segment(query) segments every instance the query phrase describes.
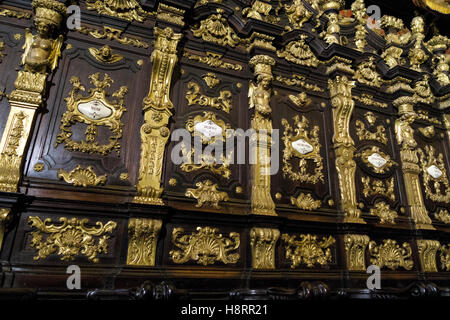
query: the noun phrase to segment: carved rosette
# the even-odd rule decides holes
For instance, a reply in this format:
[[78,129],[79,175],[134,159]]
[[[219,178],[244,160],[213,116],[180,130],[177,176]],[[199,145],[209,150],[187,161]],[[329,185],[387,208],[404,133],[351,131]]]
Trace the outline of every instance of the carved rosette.
[[128,244],[127,265],[144,266],[155,266],[156,250],[158,237],[162,224],[161,220],[144,219],[136,218],[129,219],[128,232]]
[[417,244],[419,253],[419,257],[423,272],[438,272],[436,260],[437,258],[437,252],[441,246],[439,241],[433,240],[417,240]]
[[275,269],[275,247],[280,235],[280,231],[276,229],[262,228],[252,228],[250,232],[250,243],[252,251],[252,267],[255,269]]
[[250,67],[254,70],[254,74],[256,78],[256,83],[251,82],[249,89],[249,102],[250,108],[256,109],[251,122],[251,126],[257,133],[250,138],[250,147],[253,154],[253,159],[256,159],[256,164],[253,164],[251,170],[252,191],[251,196],[251,213],[259,215],[276,215],[274,202],[271,195],[271,179],[270,174],[271,168],[270,155],[272,127],[270,99],[272,94],[271,85],[273,79],[272,68],[275,64],[275,60],[271,57],[264,55],[257,55],[252,58],[249,63]]
[[333,140],[336,157],[336,167],[338,175],[341,201],[340,205],[341,209],[344,214],[344,221],[350,223],[358,223],[365,224],[364,220],[360,218],[361,212],[357,206],[355,180],[356,164],[354,160],[355,145],[353,140],[350,135],[350,121],[355,104],[352,98],[352,89],[355,85],[355,81],[349,81],[346,76],[338,76],[333,80],[329,80],[329,87],[333,111],[334,133]]
[[170,250],[169,255],[173,262],[177,264],[182,264],[192,260],[204,266],[215,264],[217,262],[221,262],[225,264],[234,264],[238,262],[240,257],[240,253],[234,252],[240,247],[240,237],[239,233],[233,232],[230,233],[228,238],[218,233],[218,229],[210,227],[197,227],[196,232],[192,232],[191,234],[183,234],[185,233],[183,228],[174,228],[172,234],[172,242],[174,246],[179,248],[181,250]]
[[370,239],[367,235],[359,235],[354,234],[350,235],[344,235],[344,242],[346,254],[347,268],[351,271],[366,271],[365,255],[366,249],[369,243]]
[[411,258],[412,250],[410,245],[406,242],[400,247],[395,240],[387,239],[383,240],[383,244],[377,245],[375,241],[371,241],[369,244],[369,251],[372,257],[370,260],[371,264],[376,265],[381,268],[386,267],[394,271],[401,267],[407,270],[411,270],[414,264]]
[[283,234],[282,238],[285,244],[286,255],[286,259],[291,261],[291,268],[296,268],[302,264],[306,264],[307,268],[313,268],[317,265],[324,266],[328,266],[332,259],[331,247],[335,244],[335,240],[332,236],[324,237],[319,241],[318,236],[309,234],[304,234],[300,235],[300,240],[296,240],[296,236],[290,236],[287,234]]
[[60,225],[54,225],[49,217],[43,221],[38,216],[30,216],[28,219],[29,224],[36,230],[31,233],[32,238],[30,246],[37,249],[38,253],[33,260],[45,259],[52,254],[56,253],[61,256],[61,261],[74,260],[76,256],[84,255],[91,261],[95,263],[99,262],[98,254],[103,253],[108,253],[108,246],[107,242],[110,236],[104,234],[113,232],[117,225],[116,222],[110,221],[105,224],[97,222],[95,227],[88,227],[86,224],[90,221],[87,219],[70,218],[63,217],[59,219]]
[[137,185],[138,195],[134,198],[134,202],[146,204],[160,205],[164,204],[161,198],[162,191],[161,180],[164,153],[166,144],[170,135],[170,131],[167,126],[172,113],[173,106],[169,96],[172,76],[174,67],[177,61],[177,45],[183,34],[175,34],[171,28],[160,29],[156,27],[154,35],[155,37],[154,50],[151,57],[152,65],[152,74],[150,84],[150,89],[147,97],[143,100],[144,122],[141,128],[141,156],[139,174],[139,180]]
[[413,104],[416,100],[412,97],[401,97],[394,101],[394,104],[398,109],[399,118],[395,121],[395,131],[398,144],[401,148],[400,152],[402,164],[402,170],[404,178],[408,204],[410,210],[411,216],[415,223],[416,229],[434,229],[432,222],[425,207],[420,183],[419,174],[421,171],[418,165],[419,161],[417,149],[417,143],[414,138],[414,131],[411,126],[417,116],[413,108]]

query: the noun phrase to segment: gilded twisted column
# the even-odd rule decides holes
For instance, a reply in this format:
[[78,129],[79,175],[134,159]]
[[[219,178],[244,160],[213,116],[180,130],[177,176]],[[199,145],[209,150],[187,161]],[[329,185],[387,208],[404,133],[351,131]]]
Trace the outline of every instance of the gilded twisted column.
[[351,91],[355,84],[354,81],[349,81],[346,76],[338,76],[333,80],[329,80],[329,87],[333,111],[334,133],[333,140],[336,157],[336,167],[339,181],[340,193],[340,207],[345,216],[343,222],[354,223],[365,223],[361,217],[361,213],[357,205],[355,183],[356,162],[354,160],[355,145],[350,135],[349,125],[355,103],[352,99]]
[[8,97],[11,108],[3,135],[0,142],[0,191],[11,192],[17,192],[19,181],[21,177],[21,168],[28,142],[31,129],[35,120],[35,115],[43,104],[46,85],[47,76],[53,72],[57,65],[63,40],[62,35],[58,35],[67,10],[64,4],[54,0],[34,0],[32,4],[34,15],[34,24],[36,28],[35,35],[28,29],[26,29],[25,43],[23,47],[25,51],[22,57],[23,70],[19,71],[15,83],[15,88]]
[[249,89],[249,102],[250,108],[254,108],[255,110],[251,123],[251,128],[255,131],[250,140],[250,145],[253,158],[255,163],[251,165],[251,182],[252,186],[251,199],[251,213],[259,215],[276,215],[275,209],[275,205],[271,196],[271,178],[270,174],[271,168],[270,155],[272,126],[270,100],[272,94],[271,87],[271,83],[273,79],[272,68],[275,64],[275,60],[269,56],[263,55],[257,55],[250,60],[249,65],[254,71],[257,83],[251,82]]
[[397,142],[401,149],[400,153],[402,165],[402,169],[406,191],[408,205],[412,219],[415,223],[416,229],[428,229],[435,230],[425,207],[423,197],[419,176],[420,172],[419,161],[417,151],[417,143],[414,138],[414,131],[411,126],[418,115],[414,112],[413,105],[416,100],[412,97],[405,96],[394,101],[394,106],[398,107],[398,115],[400,116],[395,122],[395,130]]
[[177,34],[169,27],[162,29],[155,27],[154,38],[154,50],[151,56],[152,68],[152,72],[149,92],[143,103],[144,119],[144,123],[141,129],[141,154],[138,186],[137,184],[138,194],[134,199],[134,202],[146,204],[159,205],[164,204],[161,198],[163,189],[161,186],[161,179],[165,147],[169,138],[170,132],[168,128],[169,119],[172,115],[173,106],[169,96],[172,76],[175,65],[177,61],[177,45],[183,34]]

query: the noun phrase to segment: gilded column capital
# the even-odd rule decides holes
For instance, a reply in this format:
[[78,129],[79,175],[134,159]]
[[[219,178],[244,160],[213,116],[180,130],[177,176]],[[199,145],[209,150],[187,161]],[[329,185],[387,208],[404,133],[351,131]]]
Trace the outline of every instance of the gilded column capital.
[[441,246],[439,241],[433,240],[417,240],[418,249],[419,253],[419,257],[423,272],[438,272],[436,261],[437,256],[437,252]]
[[155,266],[156,250],[158,238],[162,225],[162,221],[160,220],[134,218],[130,218],[128,226],[128,242],[127,265],[146,266]]
[[344,245],[346,253],[347,269],[351,271],[366,271],[365,253],[370,240],[369,236],[363,235],[352,234],[350,235],[344,235]]
[[280,236],[280,231],[276,229],[264,228],[252,228],[250,231],[250,243],[252,251],[252,267],[255,269],[275,269],[275,258],[276,244]]

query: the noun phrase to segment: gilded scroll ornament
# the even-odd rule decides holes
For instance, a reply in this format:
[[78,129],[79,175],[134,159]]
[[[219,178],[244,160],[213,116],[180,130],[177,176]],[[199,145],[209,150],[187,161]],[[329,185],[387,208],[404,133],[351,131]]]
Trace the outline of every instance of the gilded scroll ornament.
[[250,243],[252,251],[252,267],[255,269],[276,269],[275,258],[276,244],[278,240],[280,235],[280,231],[276,229],[262,228],[252,228],[250,231]]
[[244,17],[250,18],[275,24],[281,19],[269,13],[272,9],[272,5],[269,4],[258,0],[257,0],[253,2],[252,1],[252,6],[243,9],[242,13]]
[[414,264],[411,258],[412,250],[410,244],[404,242],[401,248],[395,240],[387,239],[382,241],[384,243],[377,246],[376,241],[371,241],[369,244],[369,250],[371,257],[370,261],[372,265],[376,265],[380,268],[386,267],[394,271],[401,267],[407,270],[411,270]]
[[437,259],[437,252],[441,246],[439,241],[433,240],[417,240],[417,244],[419,253],[419,257],[423,272],[438,272],[436,261]]
[[355,122],[356,132],[356,133],[360,141],[375,141],[381,143],[385,145],[387,144],[387,140],[386,131],[385,127],[381,125],[376,127],[376,131],[375,132],[371,132],[365,125],[362,121],[358,120]]
[[389,104],[376,101],[374,99],[373,95],[367,94],[368,93],[364,93],[359,96],[355,95],[353,96],[354,100],[358,101],[364,104],[369,106],[373,106],[381,108],[387,108]]
[[309,211],[319,209],[321,206],[321,200],[314,200],[314,198],[310,195],[312,194],[307,194],[301,193],[297,198],[293,197],[290,198],[292,206],[293,205],[294,205],[303,210],[307,210]]
[[209,88],[213,88],[217,86],[217,85],[221,83],[221,81],[217,76],[217,75],[211,72],[208,72],[208,73],[202,76],[202,77]]
[[221,90],[218,97],[211,97],[200,93],[200,86],[196,82],[192,81],[187,85],[188,90],[186,93],[186,97],[189,106],[196,105],[204,106],[213,108],[224,111],[224,112],[229,113],[232,107],[232,93],[228,90]]
[[305,77],[297,74],[293,74],[291,78],[287,78],[280,75],[276,76],[276,81],[283,83],[289,86],[296,86],[301,87],[307,90],[310,90],[314,92],[324,92],[324,90],[318,86],[314,84],[307,83]]
[[366,271],[365,252],[370,240],[370,238],[366,235],[361,235],[353,234],[351,235],[344,235],[344,242],[346,254],[347,269],[351,271]]
[[355,149],[354,142],[350,135],[350,121],[353,111],[355,103],[352,99],[352,88],[355,84],[354,80],[350,82],[346,76],[338,76],[333,80],[329,79],[329,87],[333,112],[334,131],[333,142],[336,155],[336,167],[338,175],[341,201],[340,205],[341,209],[344,214],[344,221],[351,223],[366,223],[360,218],[361,212],[357,205],[355,183],[356,162],[354,160],[354,153]]
[[418,110],[417,115],[417,119],[420,120],[426,121],[433,124],[438,125],[442,125],[441,121],[437,118],[433,117],[430,116],[428,111],[422,110]]
[[239,44],[241,40],[236,34],[233,29],[229,25],[227,19],[223,17],[224,9],[217,9],[217,14],[211,14],[208,18],[201,21],[199,27],[195,29],[191,29],[195,37],[201,37],[204,41],[211,42],[224,46],[229,45],[230,47],[234,47]]
[[435,218],[440,221],[446,224],[450,224],[450,212],[449,214],[448,210],[441,209],[439,212],[435,213]]
[[399,65],[403,65],[406,62],[404,58],[402,58],[403,51],[400,47],[391,46],[384,51],[381,56],[390,69],[391,69]]
[[[60,128],[61,132],[56,136],[55,148],[60,144],[64,144],[65,149],[72,152],[77,151],[92,154],[97,153],[105,156],[115,150],[120,155],[120,145],[119,141],[122,137],[123,125],[121,119],[123,112],[127,110],[124,106],[124,97],[128,91],[127,87],[123,86],[111,95],[117,99],[114,101],[108,101],[106,97],[109,93],[105,89],[111,86],[114,81],[108,74],[105,74],[103,80],[100,80],[100,72],[89,76],[90,82],[94,87],[90,89],[90,95],[87,97],[82,97],[78,91],[85,91],[85,88],[78,77],[74,76],[69,80],[73,87],[68,97],[65,99],[67,106],[67,110],[62,116]],[[72,135],[71,127],[77,123],[83,123],[87,125],[85,132],[85,141],[78,142],[71,139]],[[98,134],[98,126],[106,126],[111,132],[108,144],[101,145],[94,139]]]
[[435,131],[434,126],[426,126],[428,127],[424,127],[418,128],[419,132],[425,137],[430,139],[434,137],[435,135]]
[[11,211],[12,210],[3,208],[1,209],[0,210],[0,252],[1,252],[3,240],[6,232],[7,225],[11,219]]
[[78,186],[86,187],[91,186],[104,185],[107,180],[107,175],[97,176],[92,167],[90,166],[87,168],[83,168],[79,165],[70,172],[67,172],[62,169],[59,169],[58,174],[58,179],[63,179],[67,183],[72,184],[77,187]]
[[221,54],[206,51],[206,56],[201,56],[193,54],[187,51],[185,51],[183,55],[185,57],[193,61],[197,61],[201,63],[207,64],[207,65],[212,67],[232,70],[237,71],[242,71],[243,69],[242,65],[225,62],[224,62],[222,58],[224,56]]
[[162,220],[158,220],[135,218],[130,218],[128,226],[128,242],[127,265],[144,266],[155,266],[156,250],[159,232],[160,232],[162,224]]
[[[309,122],[303,115],[301,121],[299,115],[294,117],[294,130],[287,120],[283,118],[281,123],[284,127],[283,141],[285,146],[283,153],[283,176],[288,178],[293,181],[305,182],[307,183],[316,184],[320,182],[324,182],[323,169],[323,159],[320,153],[321,145],[319,141],[319,126],[314,126],[311,131],[308,132]],[[298,170],[294,170],[291,161],[293,159],[298,159]],[[314,174],[308,173],[308,172],[311,167],[310,163],[313,163],[314,170]]]
[[323,266],[328,266],[332,259],[331,247],[335,244],[335,239],[330,236],[328,238],[324,237],[319,240],[317,235],[305,234],[301,234],[299,241],[296,236],[290,236],[287,234],[283,234],[282,239],[285,244],[285,255],[286,259],[291,261],[291,268],[293,269],[303,264],[305,264],[307,268],[313,268],[318,265]]
[[271,168],[270,153],[272,127],[270,99],[272,95],[272,91],[271,84],[273,80],[272,68],[275,64],[275,59],[265,55],[258,55],[251,58],[249,65],[253,69],[256,79],[256,83],[252,81],[250,82],[248,95],[249,99],[249,108],[255,110],[251,122],[251,128],[257,132],[250,140],[251,149],[253,153],[253,159],[256,159],[256,164],[251,164],[251,183],[252,187],[251,198],[251,208],[253,214],[266,215],[276,215],[275,206],[270,191],[271,185],[270,166]]
[[156,27],[154,33],[155,39],[154,46],[154,50],[151,56],[152,70],[149,93],[143,101],[144,123],[141,128],[141,152],[138,183],[137,185],[138,193],[133,201],[138,203],[160,205],[164,205],[161,196],[163,189],[161,186],[161,178],[165,148],[171,132],[168,128],[169,119],[172,115],[173,104],[170,100],[170,91],[172,75],[175,65],[178,60],[177,53],[177,45],[183,34],[177,34],[170,28],[161,29]]
[[123,31],[122,30],[106,26],[103,26],[103,30],[94,29],[82,26],[79,30],[78,28],[77,31],[83,34],[89,35],[97,39],[101,39],[114,40],[120,43],[125,45],[129,45],[140,48],[149,48],[149,44],[137,38],[127,36],[123,35]]
[[32,16],[32,14],[28,12],[22,11],[14,10],[3,8],[1,9],[0,10],[0,16],[6,16],[15,18],[20,19],[30,19]]
[[419,148],[418,153],[420,157],[420,164],[422,172],[423,181],[426,197],[432,201],[446,203],[450,202],[450,188],[444,161],[443,154],[439,153],[436,157],[434,146],[428,145],[425,148],[425,152]]
[[424,75],[423,79],[419,81],[416,82],[414,88],[416,101],[421,102],[427,104],[432,104],[435,100],[434,94],[432,92],[431,88],[429,84],[429,77],[428,75]]
[[440,248],[440,255],[441,269],[444,271],[450,271],[450,245],[442,245]]
[[319,63],[319,61],[314,54],[308,45],[305,41],[308,37],[305,35],[301,35],[299,40],[295,41],[291,41],[283,50],[277,52],[277,56],[299,65],[317,67]]
[[92,56],[98,61],[103,63],[112,64],[120,61],[123,60],[123,56],[116,54],[112,53],[112,49],[107,45],[104,45],[104,46],[98,49],[94,48],[89,48],[89,51]]
[[363,163],[372,169],[376,173],[383,174],[390,170],[391,167],[398,165],[395,161],[391,160],[389,155],[384,153],[376,146],[373,146],[369,149],[367,149],[360,153],[356,154],[356,156],[360,157]]
[[371,56],[368,61],[365,61],[358,65],[354,78],[355,79],[359,82],[365,84],[369,86],[380,88],[382,81],[381,77],[377,71],[376,70],[376,65],[374,64],[375,58]]
[[184,196],[197,199],[196,207],[200,208],[205,205],[220,209],[219,202],[224,201],[228,201],[229,199],[227,192],[222,192],[218,191],[218,185],[209,180],[204,180],[206,181],[196,183],[197,189],[192,188],[188,188]]
[[215,264],[217,262],[221,262],[224,264],[234,264],[238,262],[240,258],[240,254],[236,252],[240,245],[240,237],[239,233],[233,232],[229,233],[229,238],[225,237],[221,234],[218,234],[218,229],[210,227],[197,227],[195,232],[190,233],[192,234],[183,234],[185,233],[183,228],[174,228],[172,234],[172,241],[173,245],[181,250],[170,250],[169,255],[173,262],[177,264],[182,264],[192,260],[204,266]]
[[59,219],[60,225],[55,225],[49,217],[43,221],[38,216],[30,216],[28,219],[29,224],[36,230],[30,233],[32,237],[30,246],[37,249],[38,253],[33,260],[45,259],[52,254],[56,253],[60,256],[62,261],[75,260],[76,256],[84,255],[91,261],[95,263],[99,262],[98,255],[102,253],[108,253],[108,241],[110,238],[107,233],[111,234],[118,224],[112,221],[106,223],[96,222],[95,227],[91,227],[87,226],[89,219],[68,218],[62,217]]
[[304,5],[302,0],[294,0],[291,5],[284,4],[286,14],[288,17],[290,25],[285,27],[287,31],[296,30],[301,29],[304,23],[308,21],[313,15],[313,12],[309,11]]
[[366,198],[372,196],[377,195],[381,195],[393,201],[396,199],[394,191],[394,177],[388,180],[384,180],[372,179],[369,177],[361,177],[361,181],[363,185],[363,189],[362,193]]
[[149,15],[149,13],[143,10],[137,0],[105,0],[101,1],[97,0],[87,0],[86,5],[88,10],[95,10],[99,14],[115,17],[129,21],[135,21],[142,22],[145,20],[145,16]]
[[298,107],[304,107],[310,105],[312,101],[307,95],[305,92],[303,92],[297,95],[289,95],[289,99]]
[[391,210],[389,204],[383,201],[380,201],[375,204],[374,208],[370,209],[370,215],[374,216],[378,216],[380,219],[380,224],[395,224],[395,220],[398,216],[397,212],[393,210]]

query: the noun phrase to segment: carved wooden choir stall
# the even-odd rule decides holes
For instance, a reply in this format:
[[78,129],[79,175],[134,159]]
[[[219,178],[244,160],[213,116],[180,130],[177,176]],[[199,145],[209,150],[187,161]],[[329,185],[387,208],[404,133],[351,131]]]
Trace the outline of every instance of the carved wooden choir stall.
[[[346,2],[342,0],[146,0],[69,1],[53,0],[0,1],[0,297],[24,289],[32,299],[65,293],[67,298],[80,293],[86,298],[161,299],[215,295],[223,298],[302,299],[314,296],[349,298],[406,297],[414,295],[450,297],[450,123],[449,38],[436,32],[429,34],[425,19],[418,15],[408,22],[385,13],[377,21],[369,19],[364,0]],[[81,267],[81,290],[70,291],[66,286],[68,265]],[[381,289],[367,290],[367,268],[373,264],[381,269]],[[419,5],[436,11],[430,4],[440,1],[422,1]],[[182,144],[180,132],[188,133]],[[231,138],[235,148],[227,148]]]

